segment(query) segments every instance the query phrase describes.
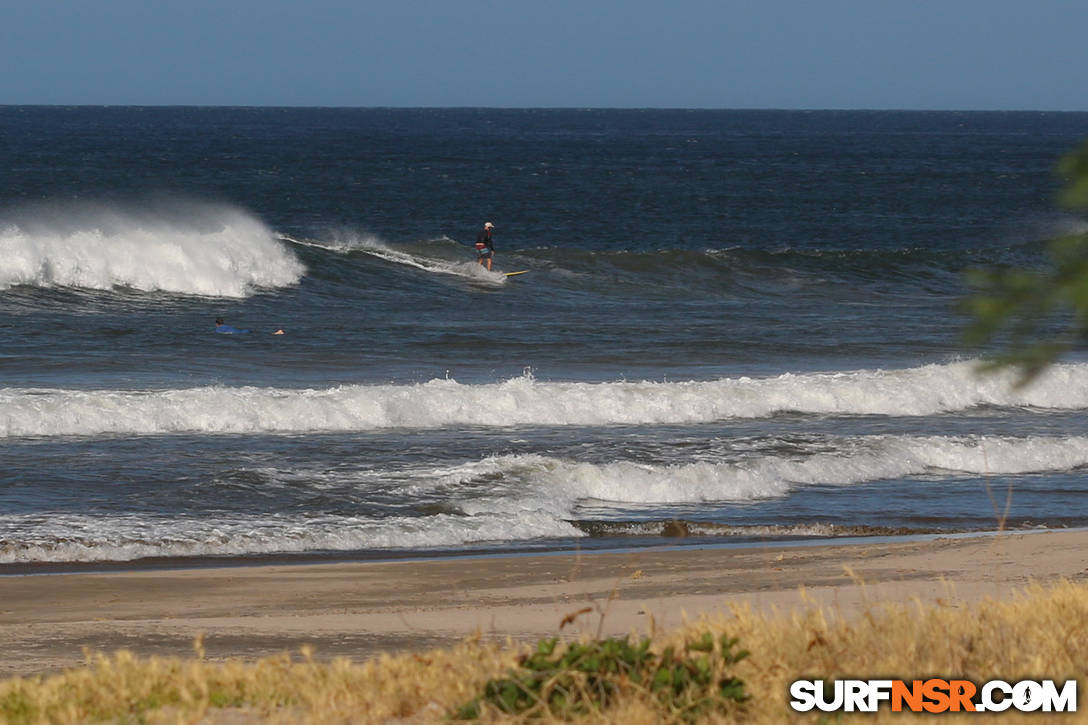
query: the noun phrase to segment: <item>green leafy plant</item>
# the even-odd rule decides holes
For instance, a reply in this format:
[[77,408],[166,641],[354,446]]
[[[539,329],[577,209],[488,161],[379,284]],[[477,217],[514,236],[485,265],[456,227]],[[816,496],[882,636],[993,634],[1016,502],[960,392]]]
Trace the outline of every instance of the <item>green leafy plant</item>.
[[[1061,237],[1049,242],[1047,264],[1038,269],[1014,267],[971,271],[967,280],[975,292],[964,301],[963,309],[971,319],[966,331],[967,342],[977,345],[992,342],[1002,342],[1004,352],[991,358],[985,366],[990,369],[1012,367],[1020,369],[1022,383],[1027,383],[1076,343],[1088,339],[1088,232]],[[1058,170],[1067,180],[1060,201],[1069,210],[1088,211],[1088,143],[1061,160]],[[1053,334],[1053,323],[1061,323],[1065,331]]]
[[743,682],[731,674],[730,667],[748,656],[748,651],[736,650],[737,639],[723,635],[716,640],[708,631],[701,638],[688,642],[680,651],[670,646],[659,653],[652,651],[648,637],[632,644],[627,637],[572,643],[557,653],[558,639],[541,640],[533,653],[519,658],[519,668],[503,678],[488,681],[478,697],[459,708],[454,717],[458,719],[478,719],[486,706],[510,714],[567,718],[605,710],[625,696],[643,693],[654,699],[673,720],[691,721],[704,712],[742,703],[748,699]]

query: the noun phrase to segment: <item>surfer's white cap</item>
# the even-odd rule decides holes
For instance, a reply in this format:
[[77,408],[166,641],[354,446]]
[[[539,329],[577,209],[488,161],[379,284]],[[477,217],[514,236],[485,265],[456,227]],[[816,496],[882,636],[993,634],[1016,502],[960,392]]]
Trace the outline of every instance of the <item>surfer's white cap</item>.
[[489,229],[494,227],[494,225],[490,222],[485,222],[484,227]]

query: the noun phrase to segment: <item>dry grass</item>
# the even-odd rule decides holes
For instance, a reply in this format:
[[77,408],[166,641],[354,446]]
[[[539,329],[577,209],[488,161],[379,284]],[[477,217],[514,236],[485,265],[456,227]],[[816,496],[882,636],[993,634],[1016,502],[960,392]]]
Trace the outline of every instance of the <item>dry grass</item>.
[[[87,666],[52,676],[0,681],[0,723],[164,722],[237,724],[272,722],[345,723],[443,723],[451,711],[474,697],[488,679],[505,675],[525,648],[468,641],[456,647],[419,654],[385,656],[357,665],[344,660],[319,662],[306,653],[299,657],[284,656],[252,662],[165,658],[140,659],[126,652],[90,656]],[[734,667],[751,697],[744,711],[726,711],[706,717],[707,722],[779,723],[785,721],[826,722],[855,719],[873,722],[913,720],[910,714],[842,716],[796,715],[788,709],[788,684],[798,678],[956,677],[981,682],[993,679],[1079,679],[1082,693],[1088,676],[1088,586],[1066,582],[1045,589],[1037,587],[1003,601],[988,601],[972,606],[874,605],[861,615],[843,617],[826,609],[793,616],[766,616],[739,607],[731,616],[694,622],[686,628],[654,635],[654,649],[678,645],[705,631],[734,635],[752,655]],[[669,719],[654,700],[636,692],[610,710],[587,717],[588,722],[659,723]],[[941,722],[977,720],[978,715],[937,715]],[[485,712],[485,721],[502,722],[512,718]],[[1062,716],[1064,723],[1084,720],[1084,715]],[[1040,723],[1040,715],[1022,715],[1024,722]],[[1004,714],[1000,721],[1015,721],[1019,716]]]

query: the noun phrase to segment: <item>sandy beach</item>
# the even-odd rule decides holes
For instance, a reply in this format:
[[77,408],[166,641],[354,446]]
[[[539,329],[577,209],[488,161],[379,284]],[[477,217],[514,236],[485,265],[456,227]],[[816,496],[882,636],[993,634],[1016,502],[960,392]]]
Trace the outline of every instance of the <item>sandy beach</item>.
[[746,604],[763,611],[790,611],[818,605],[847,616],[882,601],[937,603],[945,607],[1013,595],[1028,584],[1088,577],[1088,530],[1073,530],[901,541],[878,540],[806,546],[774,544],[751,548],[664,548],[605,553],[462,558],[436,560],[261,566],[0,577],[0,677],[43,673],[81,664],[84,648],[101,651],[128,649],[142,655],[189,655],[201,634],[208,658],[253,658],[311,645],[319,658],[343,656],[359,661],[383,651],[421,650],[452,643],[468,636],[529,641],[550,635],[619,634],[674,627],[703,614],[728,614],[731,606]]

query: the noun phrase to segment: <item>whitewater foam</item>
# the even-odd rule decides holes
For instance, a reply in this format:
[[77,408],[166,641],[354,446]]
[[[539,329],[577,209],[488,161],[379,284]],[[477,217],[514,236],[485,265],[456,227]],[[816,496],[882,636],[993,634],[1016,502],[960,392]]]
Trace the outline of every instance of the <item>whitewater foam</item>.
[[398,517],[378,520],[344,516],[220,518],[205,517],[197,521],[184,519],[154,519],[120,516],[87,516],[67,515],[50,517],[48,525],[27,526],[21,517],[0,516],[0,531],[7,532],[7,539],[0,539],[0,563],[122,561],[154,557],[199,557],[297,553],[315,551],[357,551],[379,549],[457,546],[490,541],[584,536],[570,523],[548,517],[521,516],[513,522],[507,516],[487,515],[472,517],[439,514],[423,518]]
[[786,412],[821,415],[927,416],[988,406],[1073,410],[1088,408],[1088,363],[1056,365],[1026,388],[1016,388],[1013,373],[979,376],[972,361],[890,371],[870,370],[822,374],[786,374],[770,378],[733,378],[710,381],[573,383],[537,381],[529,375],[494,384],[466,385],[446,378],[415,385],[348,385],[325,389],[214,387],[139,391],[0,388],[0,437],[80,435],[202,433],[293,433],[315,431],[361,431],[390,428],[647,425],[700,423],[733,418],[763,418]]
[[[957,436],[871,436],[833,439],[825,443],[835,450],[804,455],[747,454],[736,460],[657,465],[625,461],[594,464],[531,454],[504,456],[473,462],[445,475],[463,482],[486,476],[493,489],[517,491],[517,506],[535,510],[569,511],[577,501],[592,500],[628,504],[673,504],[711,502],[739,502],[783,497],[797,487],[813,485],[849,486],[877,481],[922,476],[999,475],[1067,471],[1088,465],[1088,438]],[[493,503],[476,501],[467,510],[473,514],[492,509]]]
[[120,287],[149,292],[156,291],[215,297],[245,297],[257,289],[282,287],[298,283],[306,269],[273,235],[260,220],[241,210],[214,204],[173,202],[153,204],[146,209],[66,204],[9,212],[0,217],[0,290],[20,285],[108,290]]
[[376,237],[351,235],[329,242],[300,240],[280,233],[279,238],[293,244],[317,248],[340,254],[362,253],[386,262],[419,270],[427,273],[465,278],[475,282],[496,285],[506,284],[508,278],[497,272],[491,272],[475,261],[463,261],[455,262],[397,249]]
[[[813,485],[848,486],[898,478],[906,484],[923,474],[929,482],[977,475],[1012,475],[1033,472],[1062,472],[1088,466],[1088,437],[912,436],[828,436],[808,452],[796,451],[788,455],[745,448],[739,453],[724,451],[715,460],[670,464],[620,460],[592,463],[539,454],[498,455],[441,468],[421,464],[396,470],[337,471],[331,480],[314,470],[264,470],[261,487],[281,482],[293,489],[346,485],[335,495],[344,503],[369,500],[384,484],[426,499],[442,500],[444,510],[422,516],[309,514],[268,512],[243,516],[217,512],[197,517],[124,514],[0,514],[0,564],[39,562],[126,561],[148,557],[204,557],[461,546],[487,542],[573,538],[589,535],[595,525],[578,518],[581,506],[676,505],[714,502],[737,503],[785,497],[797,489]],[[691,526],[691,533],[760,535],[760,528],[751,526],[727,527],[704,523]],[[828,536],[828,527],[817,522],[786,530],[789,535]],[[625,524],[627,534],[639,533],[639,527]],[[763,534],[784,535],[771,526]],[[598,528],[608,529],[607,518]]]

